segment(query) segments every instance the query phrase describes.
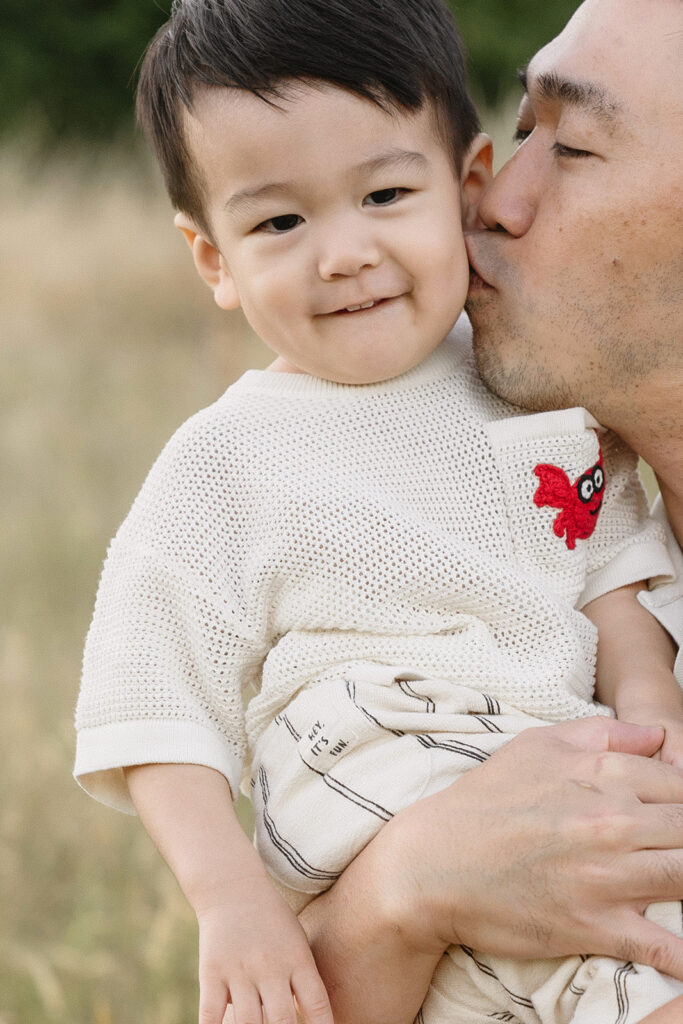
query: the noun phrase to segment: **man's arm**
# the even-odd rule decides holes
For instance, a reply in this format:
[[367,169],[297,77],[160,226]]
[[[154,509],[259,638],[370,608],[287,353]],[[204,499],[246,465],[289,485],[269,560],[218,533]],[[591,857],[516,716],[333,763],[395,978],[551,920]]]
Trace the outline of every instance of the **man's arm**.
[[664,731],[601,718],[528,730],[445,790],[397,814],[349,867],[332,889],[300,915],[332,1002],[335,1024],[411,1024],[443,950],[451,943],[461,943],[499,955],[541,957],[590,952],[637,960],[683,979],[683,941],[641,917],[648,903],[683,897],[683,774],[673,766],[649,758],[661,745]]

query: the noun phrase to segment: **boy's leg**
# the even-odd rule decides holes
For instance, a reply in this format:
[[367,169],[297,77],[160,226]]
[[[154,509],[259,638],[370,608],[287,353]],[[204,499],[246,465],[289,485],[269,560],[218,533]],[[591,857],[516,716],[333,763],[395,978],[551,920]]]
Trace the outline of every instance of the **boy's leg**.
[[[598,956],[588,958],[576,977],[576,986],[585,990],[578,1002],[572,1024],[591,1024],[598,1019],[609,1024],[634,1024],[649,1018],[648,1014],[657,1013],[673,1000],[680,1006],[679,997],[683,997],[683,982],[643,965]],[[683,933],[682,905],[678,902],[652,904],[644,916],[680,937]]]
[[[505,1020],[513,1024],[637,1024],[642,1021],[649,1024],[679,1024],[683,1019],[683,983],[648,967],[601,956],[575,956],[535,961],[493,956],[461,946],[453,946],[447,952],[436,971],[423,1006],[423,1024],[459,1024],[462,1005],[483,1014],[490,1019]],[[649,908],[647,915],[676,934],[681,935],[681,903],[661,903]]]
[[[463,1021],[504,1020],[512,1024],[640,1024],[679,1024],[683,1019],[683,983],[648,968],[605,957],[571,957],[535,961],[496,957],[459,946],[449,948],[436,971],[421,1011],[423,1024],[459,1024]],[[680,904],[671,904],[671,910],[680,914]]]
[[254,746],[252,769],[252,800],[255,812],[256,844],[271,874],[289,889],[313,895],[329,887],[346,866],[397,811],[455,781],[467,769],[485,759],[526,726],[545,724],[506,708],[482,693],[441,680],[425,679],[394,667],[354,662],[298,694],[275,719]]
[[[256,744],[252,767],[252,800],[254,808],[256,845],[271,875],[290,890],[313,895],[330,887],[344,868],[398,809],[418,799],[425,788],[430,758],[408,738],[380,728],[373,714],[364,714],[356,703],[356,689],[341,678],[328,680],[302,692],[277,716]],[[363,706],[373,705],[372,694],[365,694]]]
[[[254,797],[259,847],[269,868],[287,887],[312,894],[332,884],[326,879],[339,873],[391,815],[408,804],[447,785],[525,727],[543,724],[470,689],[373,664],[350,666],[334,679],[326,679],[299,694],[263,735],[255,750]],[[490,957],[454,946],[443,959],[423,1008],[423,1024],[476,1024],[492,1015],[520,1024],[632,1024],[681,993],[681,989],[666,990],[666,980],[654,972],[598,957],[578,957],[538,962]],[[681,920],[680,906],[661,904],[651,910],[669,915],[659,922],[676,932]]]

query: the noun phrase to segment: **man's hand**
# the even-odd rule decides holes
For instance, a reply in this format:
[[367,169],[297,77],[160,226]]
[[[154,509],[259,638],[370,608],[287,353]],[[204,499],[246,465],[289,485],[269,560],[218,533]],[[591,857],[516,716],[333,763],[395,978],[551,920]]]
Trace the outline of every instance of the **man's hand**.
[[[411,857],[413,872],[418,873],[423,943],[436,934],[445,945],[456,941],[494,953],[519,957],[555,956],[591,952],[636,960],[683,978],[683,942],[640,916],[650,902],[683,897],[683,773],[659,760],[632,757],[633,753],[652,754],[660,747],[663,732],[597,718],[523,733],[483,765],[440,793],[406,810],[397,823],[396,856]],[[412,835],[431,832],[428,857],[423,854],[421,868]],[[415,895],[406,905],[410,916],[416,912]],[[415,891],[414,885],[403,892],[404,898]],[[406,927],[408,917],[398,919]]]
[[326,895],[309,906],[301,917],[331,998],[336,1024],[373,1020],[374,1024],[409,1024],[422,1001],[435,966],[448,944],[461,943],[496,954],[530,958],[582,953],[600,953],[645,963],[683,979],[683,941],[641,916],[648,903],[683,897],[683,772],[650,756],[663,744],[662,728],[642,728],[602,717],[526,731],[450,787],[402,811],[375,838]]

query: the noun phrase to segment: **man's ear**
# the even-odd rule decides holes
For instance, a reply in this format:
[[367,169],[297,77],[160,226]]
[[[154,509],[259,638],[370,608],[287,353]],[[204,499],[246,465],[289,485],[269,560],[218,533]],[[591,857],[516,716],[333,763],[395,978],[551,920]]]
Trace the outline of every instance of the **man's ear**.
[[182,233],[192,253],[194,263],[199,275],[212,290],[215,301],[219,307],[226,310],[239,308],[240,301],[234,281],[225,261],[218,249],[202,235],[199,229],[186,214],[179,212],[174,216],[174,224]]
[[480,133],[474,139],[464,159],[461,174],[462,210],[463,218],[463,229],[470,230],[476,227],[479,203],[493,178],[492,166],[493,158],[493,149],[491,140],[486,134]]

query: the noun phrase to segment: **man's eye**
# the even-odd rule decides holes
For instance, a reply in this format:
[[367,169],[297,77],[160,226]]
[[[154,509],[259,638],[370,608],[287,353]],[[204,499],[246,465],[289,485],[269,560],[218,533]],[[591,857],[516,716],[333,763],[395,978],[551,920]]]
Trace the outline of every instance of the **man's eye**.
[[375,191],[366,196],[364,203],[370,206],[385,206],[390,205],[395,202],[401,195],[406,193],[408,190],[396,187],[392,188],[387,188]]
[[285,233],[290,231],[303,222],[303,218],[298,215],[291,214],[277,216],[264,221],[257,225],[254,229],[256,232],[261,231],[269,233]]
[[527,139],[531,134],[533,129],[526,129],[519,127],[517,127],[513,135],[513,141],[519,145]]
[[555,142],[552,148],[555,153],[559,156],[574,159],[580,159],[590,157],[594,155],[591,152],[566,146],[559,142]]

